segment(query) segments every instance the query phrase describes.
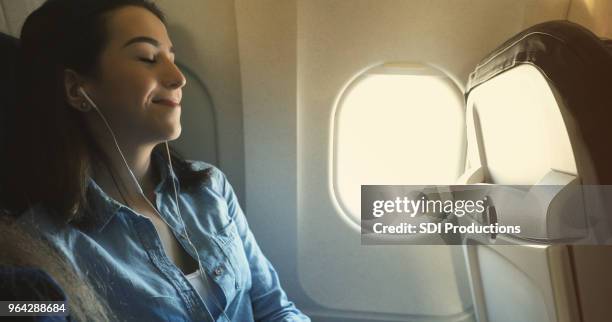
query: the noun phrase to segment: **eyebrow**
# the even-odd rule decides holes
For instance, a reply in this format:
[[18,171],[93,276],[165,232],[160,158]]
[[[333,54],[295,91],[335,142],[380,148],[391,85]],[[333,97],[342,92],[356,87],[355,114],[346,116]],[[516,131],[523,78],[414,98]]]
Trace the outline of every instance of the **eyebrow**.
[[[160,47],[160,44],[156,39],[144,36],[138,36],[140,37],[135,37],[131,39],[124,44],[122,48],[124,48],[132,44],[141,42],[148,43],[156,47]],[[172,45],[169,50],[171,53],[175,53],[174,48]]]

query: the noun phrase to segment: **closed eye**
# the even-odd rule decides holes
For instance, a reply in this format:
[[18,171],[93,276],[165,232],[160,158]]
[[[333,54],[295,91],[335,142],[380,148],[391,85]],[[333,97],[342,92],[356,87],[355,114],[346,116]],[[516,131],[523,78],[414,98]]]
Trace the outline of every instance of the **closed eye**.
[[152,64],[156,62],[156,61],[157,60],[148,58],[140,57],[139,60],[147,63]]

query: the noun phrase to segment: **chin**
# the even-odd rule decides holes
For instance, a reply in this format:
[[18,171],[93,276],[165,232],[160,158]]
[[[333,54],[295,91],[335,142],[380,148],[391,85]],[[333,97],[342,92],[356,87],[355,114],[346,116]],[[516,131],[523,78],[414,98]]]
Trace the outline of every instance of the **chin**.
[[158,141],[162,142],[167,141],[171,141],[175,140],[179,138],[182,131],[182,127],[179,125],[171,125],[173,126],[169,126],[162,129],[157,129],[157,133]]
[[182,131],[182,127],[179,125],[175,127],[174,127],[172,131],[168,135],[166,140],[169,141],[175,140],[179,138]]

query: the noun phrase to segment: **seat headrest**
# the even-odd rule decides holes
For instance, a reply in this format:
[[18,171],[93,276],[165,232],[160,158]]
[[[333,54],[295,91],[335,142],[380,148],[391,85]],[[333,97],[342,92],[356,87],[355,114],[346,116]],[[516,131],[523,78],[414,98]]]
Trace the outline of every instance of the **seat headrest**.
[[2,110],[3,112],[6,108],[7,97],[14,96],[15,80],[15,71],[18,48],[18,39],[4,33],[0,33],[0,64],[4,65],[1,70],[5,71],[0,77],[0,81],[2,85],[0,89],[0,96],[2,99]]
[[[11,115],[14,113],[16,101],[16,70],[18,50],[18,39],[4,33],[0,33],[0,63],[3,66],[0,68],[3,72],[0,76],[0,147],[0,151],[5,151],[7,120],[11,119]],[[4,168],[2,164],[0,164],[0,168]]]

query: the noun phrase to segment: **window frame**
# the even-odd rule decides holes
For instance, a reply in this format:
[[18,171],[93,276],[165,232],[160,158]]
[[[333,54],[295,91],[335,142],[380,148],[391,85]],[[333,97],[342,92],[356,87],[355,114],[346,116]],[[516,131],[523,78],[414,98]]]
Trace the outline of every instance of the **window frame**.
[[433,65],[425,63],[393,62],[389,62],[376,65],[366,69],[356,74],[346,82],[344,87],[339,93],[335,100],[331,115],[330,122],[329,155],[328,161],[329,177],[328,188],[330,196],[338,213],[343,220],[351,227],[357,231],[361,232],[361,225],[360,214],[353,214],[339,192],[338,171],[338,156],[337,141],[339,129],[339,114],[346,99],[354,88],[361,82],[372,75],[399,75],[422,76],[437,76],[444,80],[450,89],[455,89],[461,103],[458,107],[462,118],[460,121],[462,125],[460,133],[460,145],[459,168],[460,170],[455,180],[459,179],[468,166],[467,161],[467,139],[466,116],[466,105],[464,93],[464,87],[452,75]]

